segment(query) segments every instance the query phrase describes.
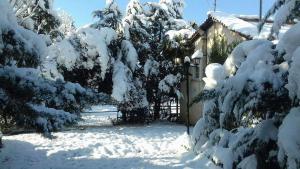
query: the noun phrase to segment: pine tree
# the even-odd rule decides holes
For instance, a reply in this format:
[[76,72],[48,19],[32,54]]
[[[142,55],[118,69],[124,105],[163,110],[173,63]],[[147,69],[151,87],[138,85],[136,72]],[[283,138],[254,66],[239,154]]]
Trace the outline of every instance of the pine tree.
[[0,126],[2,130],[12,125],[27,128],[32,128],[50,137],[50,132],[61,129],[65,125],[72,124],[78,120],[80,111],[87,106],[111,99],[106,94],[97,93],[93,90],[83,88],[79,85],[61,80],[49,80],[44,78],[39,68],[47,53],[47,46],[45,40],[39,35],[30,30],[25,29],[17,23],[17,19],[14,14],[7,0],[0,1],[0,9],[3,15],[0,16],[0,56],[1,58],[0,65]]
[[[180,51],[178,40],[181,41],[179,37],[186,39],[188,35],[187,36],[177,32],[178,31],[184,29],[191,31],[192,29],[189,24],[177,24],[182,21],[182,17],[183,1],[172,0],[170,1],[161,0],[159,3],[151,2],[147,3],[150,9],[146,16],[146,20],[148,24],[147,30],[151,36],[149,39],[150,51],[150,56],[144,65],[146,77],[146,85],[147,95],[149,103],[154,104],[154,117],[155,119],[159,118],[160,104],[165,101],[169,100],[170,97],[177,97],[175,93],[178,93],[178,85],[180,81],[180,76],[179,69],[175,67],[174,62],[174,56],[168,55],[171,51],[176,52]],[[176,83],[168,83],[168,86],[172,88],[172,90],[164,90],[159,87],[159,83],[163,80],[169,76],[170,78],[172,74],[174,78],[175,77],[179,77],[179,78],[176,78]],[[149,70],[152,64],[159,65],[155,67],[158,69],[154,71]],[[154,67],[150,69],[156,69]],[[169,38],[165,37],[169,36]]]
[[58,30],[65,36],[63,37],[67,37],[70,36],[76,32],[76,29],[74,21],[72,17],[72,16],[69,15],[66,11],[60,10],[58,11],[57,12],[61,23],[60,26],[59,25]]
[[118,48],[115,44],[117,40],[117,33],[113,29],[105,27],[99,30],[92,28],[81,28],[75,33],[63,40],[55,43],[49,47],[49,55],[43,65],[46,77],[55,79],[62,78],[66,80],[71,82],[78,83],[85,87],[92,88],[100,92],[111,93],[112,89],[112,68],[111,64],[114,60],[113,56],[113,50],[110,49],[110,46],[115,46],[114,50]]
[[138,76],[137,76],[138,56],[137,52],[130,41],[126,40],[123,40],[121,46],[121,51],[119,57],[114,65],[113,82],[113,91],[112,95],[116,100],[120,102],[118,106],[119,109],[122,113],[122,117],[124,122],[138,123],[144,123],[148,114],[148,108],[149,110],[148,103],[146,97],[146,93]]
[[274,22],[274,24],[273,24],[270,36],[277,35],[279,34],[279,31],[281,27],[282,26],[289,21],[293,21],[293,19],[299,19],[300,15],[299,9],[300,5],[300,2],[296,0],[277,0],[273,5],[267,12],[258,28],[259,28],[259,31],[261,31],[263,27],[264,23],[266,23],[266,22],[270,16],[275,15]]
[[60,32],[56,29],[60,26],[60,21],[56,13],[53,9],[53,0],[34,0],[30,1],[26,0],[10,0],[10,2],[13,7],[17,17],[20,24],[26,28],[31,30],[39,34],[43,34],[50,35],[54,38],[58,36]]
[[151,51],[150,47],[149,40],[151,36],[148,31],[146,23],[147,18],[145,15],[145,11],[142,6],[138,0],[131,0],[127,6],[126,10],[126,14],[122,21],[124,38],[125,37],[128,41],[129,39],[137,51],[138,55],[138,59],[141,65],[145,65],[146,59],[150,57],[150,51]]
[[97,10],[93,12],[93,16],[96,18],[99,18],[99,21],[91,25],[94,28],[99,29],[103,27],[109,27],[115,30],[117,30],[120,28],[121,18],[122,20],[122,15],[116,2],[114,1],[116,0],[106,0],[106,7],[102,10]]

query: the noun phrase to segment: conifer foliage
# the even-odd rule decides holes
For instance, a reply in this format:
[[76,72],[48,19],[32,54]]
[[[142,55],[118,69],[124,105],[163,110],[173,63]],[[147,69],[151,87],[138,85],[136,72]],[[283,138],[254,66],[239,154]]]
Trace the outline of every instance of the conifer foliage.
[[162,102],[167,100],[171,97],[177,97],[178,92],[178,85],[182,77],[174,64],[174,53],[181,51],[180,47],[194,31],[190,24],[182,19],[183,1],[177,0],[162,0],[156,3],[150,2],[145,6],[140,4],[139,0],[130,0],[124,18],[115,0],[107,0],[105,8],[94,12],[93,16],[99,19],[91,25],[76,29],[70,16],[65,12],[53,10],[53,0],[39,0],[29,1],[3,0],[0,5],[2,13],[0,17],[0,53],[1,57],[0,62],[1,68],[0,72],[1,118],[1,126],[15,125],[28,128],[34,128],[49,136],[51,131],[57,130],[68,124],[76,122],[83,108],[93,104],[97,104],[101,102],[110,101],[110,97],[102,92],[109,94],[117,101],[119,109],[123,114],[123,120],[129,122],[144,122],[149,115],[149,109],[153,104],[155,108],[155,118],[159,118],[159,107]]
[[[194,151],[209,159],[216,165],[221,167],[230,169],[259,168],[269,169],[274,168],[291,169],[300,167],[300,160],[299,151],[299,137],[295,134],[300,130],[299,121],[299,90],[298,86],[299,80],[298,74],[299,68],[299,22],[287,31],[277,44],[267,40],[253,40],[240,43],[232,52],[223,65],[215,63],[208,65],[205,72],[206,76],[204,80],[206,84],[204,90],[195,100],[202,100],[204,105],[203,112],[203,116],[197,123],[193,132],[192,142]],[[290,20],[297,16],[299,6],[295,0],[283,1],[279,0],[274,5],[265,18],[265,20],[273,13],[277,12],[274,20],[273,33],[276,33],[277,28],[287,21],[287,15]]]
[[118,6],[115,0],[106,0],[106,7],[102,10],[97,10],[93,12],[93,16],[96,18],[100,18],[98,19],[100,20],[91,26],[99,30],[101,27],[109,27],[115,30],[117,30],[121,21],[122,17],[121,11],[120,11]]
[[55,32],[60,24],[60,22],[59,18],[56,13],[53,9],[53,0],[34,0],[30,1],[26,0],[10,0],[11,5],[12,5],[16,15],[18,19],[19,24],[23,26],[28,29],[40,34],[55,35]]
[[[0,117],[1,130],[12,126],[16,126],[35,129],[40,132],[45,134],[45,136],[50,136],[50,132],[60,129],[65,125],[71,124],[76,122],[82,109],[87,106],[111,99],[107,95],[98,93],[90,89],[83,88],[78,84],[67,82],[62,79],[55,80],[46,79],[43,75],[40,69],[48,53],[47,43],[41,34],[37,34],[41,31],[51,32],[50,28],[41,26],[37,26],[38,30],[29,30],[20,25],[12,8],[8,1],[5,0],[0,2],[0,9],[2,13],[0,17],[0,54],[1,58],[0,65]],[[42,4],[46,6],[51,4]],[[39,16],[40,14],[35,14]]]

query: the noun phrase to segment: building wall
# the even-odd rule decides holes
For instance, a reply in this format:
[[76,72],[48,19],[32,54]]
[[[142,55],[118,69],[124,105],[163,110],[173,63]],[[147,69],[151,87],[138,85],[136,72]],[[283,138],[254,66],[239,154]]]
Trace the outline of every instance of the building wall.
[[215,22],[207,31],[206,33],[207,35],[207,54],[208,58],[207,61],[209,61],[210,56],[212,49],[213,43],[213,39],[215,35],[219,35],[223,36],[227,40],[227,44],[229,45],[235,42],[239,42],[247,40],[246,39],[238,34],[238,33],[232,31],[225,27],[220,23],[219,22]]
[[[196,79],[195,77],[191,76],[190,75],[189,82],[189,98],[190,102],[191,102],[193,98],[199,94],[202,90],[204,86],[204,82],[200,78]],[[185,122],[186,124],[187,120],[187,93],[186,80],[181,83],[181,91],[183,95],[183,96],[180,100],[180,117],[181,121]],[[190,123],[191,125],[195,125],[202,114],[202,107],[203,107],[202,103],[197,103],[190,107],[189,111],[190,113]],[[195,66],[191,66],[189,71],[192,75],[195,70]]]
[[[216,22],[205,32],[205,36],[198,38],[194,43],[195,47],[195,51],[200,49],[203,53],[204,56],[201,60],[197,70],[198,70],[201,77],[195,78],[196,69],[195,65],[190,67],[189,72],[193,75],[189,79],[189,92],[190,103],[196,95],[197,96],[202,90],[205,84],[202,78],[205,77],[205,69],[208,63],[212,48],[214,34],[218,34],[224,36],[227,40],[228,45],[234,42],[240,42],[246,40],[246,39],[235,32],[231,31],[225,27],[221,24]],[[183,122],[187,123],[187,97],[186,80],[181,85],[181,91],[184,97],[180,99],[180,118]],[[195,125],[197,121],[201,118],[202,114],[203,103],[199,103],[195,104],[190,108],[190,124]]]

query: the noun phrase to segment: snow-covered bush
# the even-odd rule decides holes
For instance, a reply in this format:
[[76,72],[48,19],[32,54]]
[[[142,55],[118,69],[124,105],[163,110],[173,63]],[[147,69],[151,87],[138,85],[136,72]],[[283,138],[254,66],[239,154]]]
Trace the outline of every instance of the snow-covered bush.
[[[299,34],[300,28],[298,22],[280,39],[277,45],[265,40],[255,40],[244,42],[238,45],[227,59],[223,65],[217,64],[208,65],[206,69],[205,85],[204,92],[195,99],[204,101],[203,116],[198,122],[195,127],[192,140],[194,145],[194,151],[202,155],[211,160],[214,164],[223,168],[235,168],[239,169],[250,168],[262,168],[266,169],[271,168],[300,168],[299,155],[299,140],[298,133],[300,129],[299,122],[299,84],[299,51],[300,41]],[[279,3],[287,10],[286,3],[292,3],[293,0]],[[294,15],[288,12],[286,16]]]
[[42,77],[39,70],[31,68],[19,68],[12,66],[5,66],[0,68],[1,110],[1,125],[15,125],[24,127],[35,128],[42,133],[49,134],[51,131],[60,129],[64,125],[76,122],[82,109],[94,103],[98,103],[110,99],[105,95],[99,95],[92,91],[82,88],[79,84],[75,84],[68,82],[47,80]]
[[[228,169],[238,166],[249,165],[243,160],[250,160],[246,157],[259,161],[259,163],[255,162],[258,168],[268,168],[271,166],[278,166],[276,156],[271,156],[265,155],[277,150],[276,142],[277,140],[277,129],[276,124],[280,123],[280,119],[288,110],[291,105],[288,95],[288,91],[284,88],[286,73],[287,70],[281,67],[282,65],[276,64],[276,58],[274,50],[271,43],[266,41],[256,40],[240,43],[223,65],[215,64],[209,65],[206,70],[207,77],[203,80],[206,82],[205,91],[207,91],[206,96],[202,95],[201,99],[207,99],[204,102],[204,114],[202,119],[196,124],[193,135],[194,149],[197,153],[202,153],[208,157],[212,157],[211,160],[216,164]],[[244,50],[245,46],[253,46],[252,50],[248,51]],[[221,141],[221,145],[216,143],[216,139]],[[218,133],[221,129],[222,133]],[[266,133],[270,134],[269,137]]]

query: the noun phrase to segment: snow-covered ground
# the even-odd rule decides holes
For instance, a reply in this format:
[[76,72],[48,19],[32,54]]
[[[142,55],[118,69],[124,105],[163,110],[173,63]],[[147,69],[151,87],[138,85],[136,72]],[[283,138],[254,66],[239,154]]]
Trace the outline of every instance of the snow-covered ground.
[[84,113],[82,113],[82,121],[80,121],[78,122],[78,126],[82,127],[86,127],[105,126],[110,126],[114,125],[112,123],[113,120],[116,120],[117,117],[121,115],[121,113],[118,113],[117,109],[115,106],[109,105],[104,105],[102,106],[94,106],[89,109],[86,109]]
[[[209,165],[198,159],[192,160],[193,155],[186,149],[189,145],[185,126],[172,123],[161,122],[149,125],[141,126],[109,126],[104,122],[104,126],[75,130],[53,133],[56,138],[51,140],[45,138],[38,134],[24,134],[13,136],[4,136],[3,141],[5,146],[0,151],[0,169],[103,169],[118,168],[122,169],[149,168],[157,169],[162,168],[210,168]],[[103,122],[110,119],[100,114],[97,118]],[[97,110],[94,108],[92,112],[103,111],[105,107]],[[91,118],[84,116],[90,113],[83,114],[83,118],[86,118],[90,122]]]
[[[51,140],[44,138],[38,134],[26,134],[4,137],[4,143],[5,147],[0,151],[0,168],[3,169],[103,169],[118,168],[122,169],[143,168],[183,168],[193,164],[188,164],[183,160],[182,155],[187,152],[185,146],[187,146],[187,138],[184,134],[185,130],[185,126],[166,123],[159,123],[146,126],[127,126],[91,128],[84,130],[77,130],[54,133],[55,139]],[[190,168],[199,168],[195,166],[190,166]]]

